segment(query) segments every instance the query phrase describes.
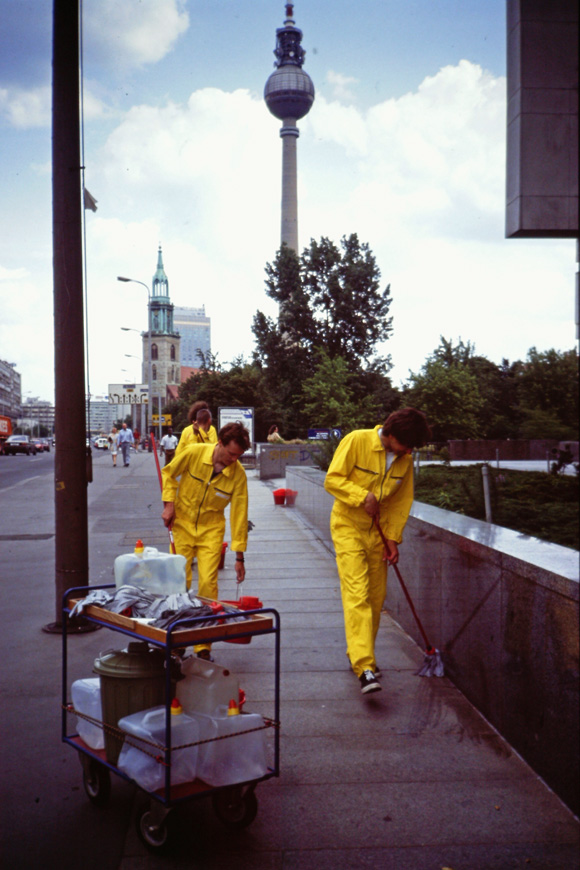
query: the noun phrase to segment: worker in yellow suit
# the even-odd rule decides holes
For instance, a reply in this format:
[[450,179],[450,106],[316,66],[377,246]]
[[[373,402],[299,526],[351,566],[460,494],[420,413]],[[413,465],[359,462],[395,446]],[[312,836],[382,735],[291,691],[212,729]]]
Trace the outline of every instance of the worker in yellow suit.
[[212,424],[212,415],[206,402],[199,400],[193,404],[189,410],[188,415],[189,425],[183,429],[177,448],[176,453],[178,454],[186,447],[196,444],[200,444],[217,443],[217,433],[215,428]]
[[[176,552],[186,558],[186,582],[189,590],[192,579],[192,560],[196,557],[198,568],[198,595],[215,601],[218,596],[218,571],[225,528],[225,507],[230,504],[231,549],[236,552],[235,565],[237,583],[242,583],[245,577],[244,553],[247,546],[248,522],[247,474],[238,459],[250,446],[249,434],[241,423],[229,423],[220,430],[216,444],[194,445],[184,450],[162,469],[163,482],[162,495],[164,506],[162,516],[165,526],[173,530]],[[210,658],[210,644],[203,644],[194,649],[201,658]]]
[[387,564],[383,557],[384,549],[375,521],[379,521],[388,544],[387,561],[394,565],[398,560],[398,548],[413,500],[413,448],[422,446],[432,437],[424,414],[412,408],[405,408],[391,414],[382,425],[370,430],[355,430],[343,438],[334,455],[325,479],[325,489],[335,497],[330,524],[341,585],[347,652],[353,671],[359,678],[363,694],[380,690],[374,647],[386,591]]

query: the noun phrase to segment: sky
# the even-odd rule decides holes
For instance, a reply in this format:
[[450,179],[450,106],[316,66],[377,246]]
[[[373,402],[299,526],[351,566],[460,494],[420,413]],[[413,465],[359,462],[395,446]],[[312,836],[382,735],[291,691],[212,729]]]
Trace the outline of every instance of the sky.
[[[298,123],[298,226],[300,250],[324,236],[337,243],[354,232],[372,248],[384,287],[391,285],[393,334],[376,352],[391,357],[393,385],[402,386],[444,338],[468,342],[494,363],[525,358],[529,348],[567,350],[575,346],[574,301],[576,243],[571,240],[505,240],[506,47],[505,0],[296,0],[293,19],[303,32],[304,67],[314,82],[317,97],[309,114]],[[285,22],[285,3],[268,0],[85,0],[83,11],[83,127],[85,182],[99,209],[85,212],[88,352],[87,388],[94,397],[107,393],[109,384],[140,380],[141,332],[147,328],[147,288],[115,280],[121,274],[151,286],[160,244],[174,305],[204,307],[212,322],[212,350],[223,364],[254,351],[252,321],[257,309],[275,318],[278,309],[265,293],[265,265],[273,261],[280,244],[281,155],[280,122],[269,113],[263,100],[264,83],[274,68],[275,30]],[[22,396],[54,400],[51,148],[51,75],[52,3],[48,0],[0,0],[0,355],[22,374]]]

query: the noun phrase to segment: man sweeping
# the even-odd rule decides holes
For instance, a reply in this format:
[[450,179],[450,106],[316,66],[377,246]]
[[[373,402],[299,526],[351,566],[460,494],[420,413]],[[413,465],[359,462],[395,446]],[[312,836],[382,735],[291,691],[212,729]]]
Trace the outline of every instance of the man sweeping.
[[386,539],[388,563],[397,564],[398,548],[413,500],[413,448],[423,446],[432,436],[424,414],[414,408],[405,408],[390,414],[382,425],[369,430],[354,430],[339,443],[325,479],[325,488],[335,498],[330,525],[341,586],[347,653],[352,669],[360,681],[362,694],[380,691],[374,647],[379,626],[381,609],[386,595],[387,563],[383,560],[384,547],[376,525],[377,519]]

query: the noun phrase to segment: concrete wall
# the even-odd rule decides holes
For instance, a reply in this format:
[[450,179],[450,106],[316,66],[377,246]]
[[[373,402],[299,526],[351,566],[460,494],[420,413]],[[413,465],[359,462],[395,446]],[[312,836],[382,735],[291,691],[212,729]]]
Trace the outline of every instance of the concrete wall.
[[259,448],[258,461],[260,479],[284,478],[286,466],[290,465],[303,467],[316,465],[318,452],[317,447],[312,445],[280,444],[274,444],[260,443]]
[[[580,810],[578,755],[579,711],[579,571],[578,552],[479,521],[416,502],[406,528],[401,551],[400,569],[430,641],[442,652],[447,674],[455,684],[576,813]],[[323,488],[323,471],[288,467],[286,471],[286,485],[297,491],[296,508],[331,550],[329,521],[333,500]],[[393,618],[423,647],[423,642],[394,572],[389,578],[386,606]]]

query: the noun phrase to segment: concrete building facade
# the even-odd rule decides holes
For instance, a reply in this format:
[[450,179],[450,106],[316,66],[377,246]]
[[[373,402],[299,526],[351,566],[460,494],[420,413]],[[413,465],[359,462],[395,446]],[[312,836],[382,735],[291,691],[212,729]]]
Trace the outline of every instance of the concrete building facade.
[[21,374],[15,370],[15,364],[6,361],[0,360],[0,415],[8,417],[14,421],[19,417],[21,410],[22,395],[21,390]]

